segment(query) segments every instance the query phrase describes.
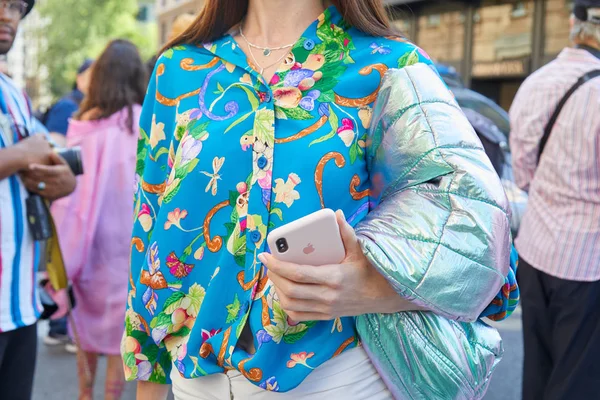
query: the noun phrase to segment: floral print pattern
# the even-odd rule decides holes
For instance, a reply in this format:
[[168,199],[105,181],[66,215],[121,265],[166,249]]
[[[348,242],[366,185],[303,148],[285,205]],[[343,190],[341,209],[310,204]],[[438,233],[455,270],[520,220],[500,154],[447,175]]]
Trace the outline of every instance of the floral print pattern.
[[[364,218],[370,207],[370,183],[365,156],[366,136],[380,82],[387,69],[422,62],[431,64],[426,54],[405,40],[378,38],[373,49],[373,39],[346,24],[335,7],[330,7],[305,31],[268,84],[254,69],[230,35],[202,46],[181,46],[166,51],[158,61],[143,110],[136,171],[135,224],[132,241],[130,286],[123,351],[126,378],[167,383],[172,367],[187,379],[237,368],[252,383],[266,390],[286,392],[299,385],[312,369],[358,344],[353,318],[341,318],[334,321],[297,323],[286,315],[257,255],[267,250],[266,238],[270,230],[325,207],[343,210],[353,225]],[[245,326],[249,326],[257,352],[252,356],[236,346]]]

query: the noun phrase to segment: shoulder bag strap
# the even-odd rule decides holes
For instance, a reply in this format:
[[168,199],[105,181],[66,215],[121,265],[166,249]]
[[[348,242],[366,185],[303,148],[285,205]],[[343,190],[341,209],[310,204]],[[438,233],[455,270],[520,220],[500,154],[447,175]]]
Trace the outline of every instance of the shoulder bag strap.
[[577,81],[562,98],[559,102],[556,108],[544,130],[544,134],[541,140],[539,145],[538,156],[538,165],[542,155],[548,141],[551,133],[559,115],[566,103],[575,91],[590,80],[600,76],[600,70],[593,70],[580,77]]

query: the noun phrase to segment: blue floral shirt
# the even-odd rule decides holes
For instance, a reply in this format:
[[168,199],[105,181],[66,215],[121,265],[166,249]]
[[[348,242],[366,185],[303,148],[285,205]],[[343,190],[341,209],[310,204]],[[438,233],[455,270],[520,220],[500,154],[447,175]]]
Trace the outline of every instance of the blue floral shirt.
[[[167,51],[158,61],[143,110],[139,146],[130,286],[123,353],[127,378],[166,383],[173,365],[186,379],[236,369],[257,386],[274,391],[289,391],[298,385],[315,368],[358,343],[353,317],[331,321],[298,323],[287,318],[257,256],[267,250],[265,238],[270,230],[325,207],[343,210],[354,226],[369,211],[369,177],[365,157],[366,135],[381,79],[387,70],[430,60],[423,51],[403,40],[369,37],[345,23],[336,9],[331,6],[304,33],[268,84],[259,75],[230,35],[201,46],[180,46]],[[237,346],[241,331],[248,324],[257,350],[253,356]]]

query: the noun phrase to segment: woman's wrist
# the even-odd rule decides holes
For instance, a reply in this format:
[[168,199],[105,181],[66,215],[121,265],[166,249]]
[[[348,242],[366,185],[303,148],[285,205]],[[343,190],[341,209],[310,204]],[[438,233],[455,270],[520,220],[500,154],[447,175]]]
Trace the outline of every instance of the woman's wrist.
[[414,304],[397,293],[388,280],[373,266],[369,262],[369,283],[365,285],[366,292],[365,297],[372,297],[369,309],[364,313],[370,313],[391,314],[401,312],[425,310]]

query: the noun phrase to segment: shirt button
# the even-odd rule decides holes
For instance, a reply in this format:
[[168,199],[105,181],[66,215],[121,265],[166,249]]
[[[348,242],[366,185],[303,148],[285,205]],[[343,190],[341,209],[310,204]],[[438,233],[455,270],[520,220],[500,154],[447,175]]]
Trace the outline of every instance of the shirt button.
[[267,161],[268,162],[265,156],[261,156],[257,161],[257,164],[260,169],[264,169],[267,165]]
[[310,51],[314,49],[315,47],[315,43],[313,40],[309,39],[304,42],[303,46],[305,50]]
[[262,237],[261,233],[258,231],[252,231],[250,234],[250,238],[254,244],[260,241]]

